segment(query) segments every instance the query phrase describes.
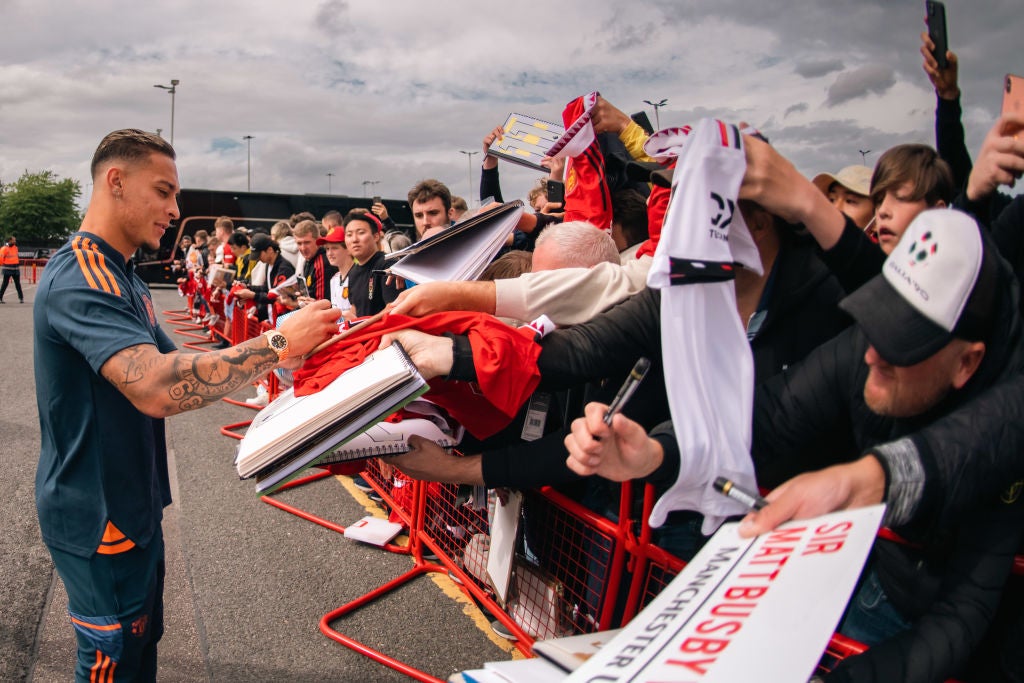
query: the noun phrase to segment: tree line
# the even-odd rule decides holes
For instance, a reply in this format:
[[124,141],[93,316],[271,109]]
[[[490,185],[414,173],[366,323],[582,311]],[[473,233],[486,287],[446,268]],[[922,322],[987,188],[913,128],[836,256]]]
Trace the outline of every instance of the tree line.
[[61,179],[51,171],[32,172],[26,171],[18,180],[6,184],[0,181],[0,235],[3,239],[13,234],[22,245],[57,246],[79,227],[82,215],[76,203],[81,194],[79,182],[67,178]]

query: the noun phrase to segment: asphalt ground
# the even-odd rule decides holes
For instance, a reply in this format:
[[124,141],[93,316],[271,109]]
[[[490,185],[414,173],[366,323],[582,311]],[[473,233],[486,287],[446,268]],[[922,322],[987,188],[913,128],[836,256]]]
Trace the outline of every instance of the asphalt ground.
[[[218,433],[221,425],[248,420],[254,411],[224,403],[169,418],[167,427],[175,502],[165,510],[163,526],[166,541],[165,634],[160,646],[159,681],[408,681],[406,676],[364,657],[320,634],[318,621],[326,613],[397,577],[412,566],[412,559],[358,543],[259,501],[251,481],[239,481],[231,463],[237,442]],[[32,364],[32,305],[35,286],[25,283],[26,304],[9,301],[0,307],[0,334],[5,352],[0,380],[0,522],[0,651],[0,681],[71,681],[75,638],[66,614],[66,594],[40,538],[34,502],[34,478],[40,443]],[[439,678],[491,661],[511,658],[509,645],[487,630],[487,618],[442,574],[417,579],[332,625],[343,633]],[[282,500],[346,526],[378,508],[344,478],[329,478],[279,495]],[[174,289],[153,289],[156,311],[183,309],[183,301]],[[250,388],[235,397],[243,399],[254,394]],[[180,345],[187,338],[171,334]]]

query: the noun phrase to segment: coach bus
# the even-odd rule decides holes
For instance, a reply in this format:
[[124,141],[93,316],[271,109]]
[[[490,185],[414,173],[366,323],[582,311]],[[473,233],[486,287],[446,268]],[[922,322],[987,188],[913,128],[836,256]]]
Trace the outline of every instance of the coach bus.
[[[275,222],[304,211],[312,213],[318,220],[330,210],[337,210],[343,215],[353,208],[369,208],[373,199],[338,195],[314,194],[283,194],[256,192],[237,192],[194,189],[182,189],[178,199],[180,218],[165,232],[158,250],[154,251],[142,247],[136,255],[136,271],[149,284],[173,284],[183,274],[174,261],[182,257],[179,247],[183,235],[193,235],[198,230],[207,230],[212,236],[214,221],[221,216],[229,216],[237,226],[268,232]],[[399,227],[412,230],[412,214],[407,202],[403,200],[383,199],[389,215]]]

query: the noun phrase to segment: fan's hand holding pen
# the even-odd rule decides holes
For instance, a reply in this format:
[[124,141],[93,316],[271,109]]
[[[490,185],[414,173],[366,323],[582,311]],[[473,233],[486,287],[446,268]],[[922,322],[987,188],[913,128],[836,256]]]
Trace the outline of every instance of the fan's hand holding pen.
[[620,414],[614,414],[610,426],[605,422],[608,406],[596,402],[586,405],[584,417],[573,420],[571,431],[564,442],[568,452],[567,467],[581,476],[598,475],[613,481],[622,481],[647,476],[659,467],[663,459],[663,453],[660,443],[648,437],[646,430],[642,425]]

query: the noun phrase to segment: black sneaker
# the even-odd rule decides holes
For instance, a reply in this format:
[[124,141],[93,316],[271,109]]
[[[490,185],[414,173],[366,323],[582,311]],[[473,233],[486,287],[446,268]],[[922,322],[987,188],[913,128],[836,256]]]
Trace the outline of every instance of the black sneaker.
[[354,486],[361,491],[369,493],[375,490],[372,487],[361,475],[354,475],[352,479]]

